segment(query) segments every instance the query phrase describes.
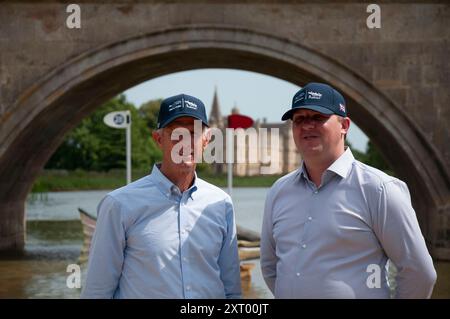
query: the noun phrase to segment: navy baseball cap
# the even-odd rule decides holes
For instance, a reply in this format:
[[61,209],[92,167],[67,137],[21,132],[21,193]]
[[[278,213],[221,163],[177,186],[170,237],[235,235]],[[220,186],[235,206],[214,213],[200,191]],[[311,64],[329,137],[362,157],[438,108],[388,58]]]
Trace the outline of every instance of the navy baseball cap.
[[299,109],[307,109],[319,112],[323,114],[330,115],[335,114],[343,117],[347,117],[346,104],[344,98],[339,92],[327,84],[319,83],[309,83],[300,90],[293,97],[291,109],[282,116],[283,121],[291,119],[294,112]]
[[157,130],[164,127],[177,118],[186,116],[193,117],[197,119],[202,121],[208,127],[207,117],[204,104],[201,100],[192,96],[184,94],[180,94],[164,99],[161,104],[158,116]]

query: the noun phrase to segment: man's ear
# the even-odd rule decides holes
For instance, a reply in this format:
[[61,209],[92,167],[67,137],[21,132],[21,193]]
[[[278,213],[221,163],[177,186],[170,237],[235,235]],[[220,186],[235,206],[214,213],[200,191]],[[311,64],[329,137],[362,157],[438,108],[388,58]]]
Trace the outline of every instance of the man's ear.
[[341,121],[341,133],[345,135],[347,134],[350,126],[351,122],[349,117],[343,117]]
[[153,139],[160,149],[162,149],[162,129],[158,129],[160,130],[153,130],[152,135],[152,137]]
[[202,141],[203,151],[209,143],[211,139],[211,129],[207,127],[207,128],[204,129]]

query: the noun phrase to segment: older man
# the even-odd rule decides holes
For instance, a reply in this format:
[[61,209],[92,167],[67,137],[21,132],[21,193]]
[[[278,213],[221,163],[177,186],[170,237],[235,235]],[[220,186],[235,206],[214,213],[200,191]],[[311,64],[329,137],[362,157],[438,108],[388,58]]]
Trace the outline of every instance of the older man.
[[[182,94],[163,100],[160,109],[157,129],[152,136],[163,152],[162,163],[154,166],[151,174],[110,193],[103,199],[98,208],[98,220],[90,252],[86,283],[82,293],[83,298],[239,298],[241,294],[239,262],[234,211],[230,197],[220,189],[198,178],[195,173],[196,165],[195,154],[201,154],[208,143],[207,119],[204,105],[198,98]],[[202,123],[200,133],[194,132],[195,121]],[[180,139],[187,131],[190,141]]]
[[344,98],[338,91],[328,85],[319,83],[309,83],[294,95],[291,109],[283,115],[282,120],[293,120],[292,132],[296,146],[304,161],[299,169],[279,179],[267,194],[261,238],[261,268],[267,284],[277,298],[386,298],[390,296],[385,267],[389,258],[397,267],[396,286],[396,298],[430,298],[436,278],[436,273],[419,227],[406,184],[400,180],[355,160],[350,149],[344,147],[344,140],[350,125]]

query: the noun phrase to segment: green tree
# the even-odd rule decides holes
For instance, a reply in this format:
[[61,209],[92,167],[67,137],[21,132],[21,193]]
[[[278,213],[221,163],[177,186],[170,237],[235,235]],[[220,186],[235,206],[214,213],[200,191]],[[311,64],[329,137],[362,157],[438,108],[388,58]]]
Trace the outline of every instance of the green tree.
[[147,126],[150,130],[156,129],[157,125],[157,121],[160,105],[162,101],[162,99],[157,99],[159,100],[152,100],[145,103],[140,106],[138,111],[140,116],[145,119]]
[[367,164],[377,168],[391,175],[394,175],[394,172],[391,166],[390,166],[376,147],[371,141],[369,141],[366,150],[366,158]]
[[395,175],[393,170],[391,166],[387,163],[379,151],[373,143],[369,140],[366,148],[366,152],[361,152],[354,148],[348,140],[346,140],[346,144],[350,147],[355,158],[356,159],[366,164],[376,168],[385,172],[390,175]]
[[359,151],[359,150],[354,148],[350,142],[346,138],[345,143],[351,150],[355,158],[356,159],[364,163],[366,162],[366,154],[363,152]]
[[115,168],[126,168],[126,158],[125,143],[126,133],[124,129],[114,129],[105,125],[102,118],[108,113],[113,111],[130,110],[132,121],[132,163],[133,169],[149,169],[152,164],[161,158],[161,152],[155,144],[151,137],[151,132],[148,128],[146,119],[140,114],[133,104],[127,101],[124,95],[119,95],[104,104],[92,113],[92,115],[86,118],[73,130],[67,135],[63,142],[47,163],[46,168],[53,168],[74,170],[79,168],[87,170],[106,171]]

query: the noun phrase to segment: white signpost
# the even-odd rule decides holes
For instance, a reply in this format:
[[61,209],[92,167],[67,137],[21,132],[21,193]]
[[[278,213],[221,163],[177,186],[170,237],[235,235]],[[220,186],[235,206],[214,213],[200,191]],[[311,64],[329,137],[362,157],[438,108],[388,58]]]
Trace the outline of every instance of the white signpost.
[[131,181],[131,116],[130,111],[117,111],[115,112],[111,112],[105,115],[103,119],[104,123],[109,126],[115,128],[121,129],[125,128],[126,130],[126,180],[128,185]]

